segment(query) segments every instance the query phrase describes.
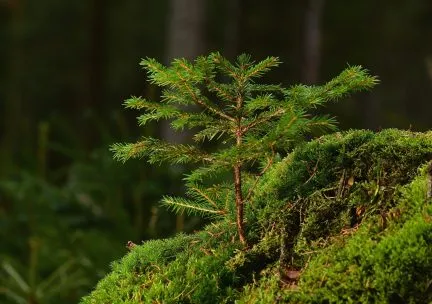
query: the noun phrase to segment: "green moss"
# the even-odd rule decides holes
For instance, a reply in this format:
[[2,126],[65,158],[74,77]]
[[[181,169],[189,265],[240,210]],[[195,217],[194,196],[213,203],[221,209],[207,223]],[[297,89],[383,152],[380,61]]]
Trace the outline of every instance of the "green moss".
[[237,285],[237,276],[224,264],[238,247],[237,244],[228,241],[228,234],[224,233],[215,235],[214,231],[227,230],[216,225],[208,226],[207,231],[192,235],[181,234],[171,239],[149,241],[140,246],[134,247],[131,252],[118,262],[113,263],[111,273],[99,283],[94,292],[89,296],[83,299],[81,303],[210,303],[219,302],[230,296],[232,287]]
[[432,290],[428,290],[432,277],[432,245],[431,205],[426,205],[425,196],[425,177],[423,176],[404,188],[403,194],[400,200],[400,204],[407,212],[387,221],[389,226],[378,233],[376,228],[380,225],[378,217],[372,218],[351,237],[344,241],[339,241],[325,249],[313,259],[305,270],[300,283],[303,300],[314,301],[340,301],[369,303],[420,303],[432,300]]
[[248,236],[252,243],[246,251],[236,241],[235,224],[229,220],[213,224],[195,235],[179,235],[172,239],[151,241],[135,248],[120,261],[113,263],[112,272],[100,282],[92,294],[83,299],[81,303],[239,303],[426,303],[432,300],[432,202],[426,199],[427,180],[426,169],[418,170],[432,159],[432,133],[416,133],[394,130],[386,130],[379,133],[367,131],[353,131],[326,136],[306,144],[275,165],[259,182],[251,202],[247,206]]
[[302,270],[299,281],[285,282],[281,281],[278,269],[270,267],[271,271],[263,275],[259,282],[246,287],[238,303],[274,303],[278,301],[293,303],[429,303],[432,299],[432,204],[425,201],[426,177],[423,173],[411,183],[402,188],[398,206],[390,210],[397,215],[387,220],[387,225],[384,230],[379,216],[374,216],[365,221],[350,235],[339,235],[332,238],[328,246],[317,248]]

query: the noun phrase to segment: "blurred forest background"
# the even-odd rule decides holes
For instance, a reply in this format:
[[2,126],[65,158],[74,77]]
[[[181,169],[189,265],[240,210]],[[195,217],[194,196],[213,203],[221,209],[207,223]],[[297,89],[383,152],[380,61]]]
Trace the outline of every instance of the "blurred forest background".
[[141,135],[159,136],[171,141],[179,139],[165,127],[140,129],[136,124],[136,113],[122,109],[122,102],[132,94],[157,99],[159,92],[146,82],[146,75],[137,65],[142,57],[153,57],[166,64],[176,57],[190,58],[216,50],[231,59],[241,52],[251,53],[256,61],[270,55],[279,56],[284,64],[272,73],[270,81],[287,85],[300,83],[313,84],[328,80],[349,65],[362,65],[380,78],[381,84],[370,93],[358,95],[322,111],[337,116],[341,129],[356,128],[378,129],[392,127],[420,131],[432,129],[432,0],[359,1],[327,0],[282,1],[232,0],[131,0],[124,1],[98,0],[67,1],[48,0],[0,0],[0,303],[76,303],[81,296],[87,293],[109,269],[109,263],[127,253],[125,246],[129,240],[139,243],[143,240],[171,235],[177,231],[193,231],[203,225],[198,219],[172,215],[156,204],[163,194],[181,194],[184,168],[150,167],[143,161],[132,161],[124,165],[114,162],[108,148],[111,143],[135,140]]

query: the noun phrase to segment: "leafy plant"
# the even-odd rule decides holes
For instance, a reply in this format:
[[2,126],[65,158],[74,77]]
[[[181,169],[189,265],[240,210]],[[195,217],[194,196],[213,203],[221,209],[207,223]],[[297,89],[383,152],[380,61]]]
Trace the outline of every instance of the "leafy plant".
[[[125,101],[126,108],[145,110],[144,114],[138,116],[138,124],[144,125],[151,121],[169,119],[174,130],[192,129],[197,132],[193,135],[194,144],[174,144],[150,137],[145,137],[135,143],[115,143],[111,148],[116,159],[123,161],[133,158],[147,158],[150,163],[169,162],[173,164],[193,163],[202,165],[185,177],[191,198],[164,197],[163,202],[177,211],[186,211],[204,214],[225,216],[231,210],[226,204],[227,200],[221,199],[220,191],[215,191],[215,186],[205,186],[204,181],[228,171],[232,172],[234,189],[230,190],[235,199],[235,213],[238,236],[242,244],[246,244],[244,210],[244,205],[252,199],[256,182],[245,183],[245,179],[255,173],[255,182],[272,164],[276,151],[289,151],[303,140],[303,135],[309,132],[334,130],[336,121],[328,116],[308,116],[307,111],[329,102],[338,100],[352,92],[369,89],[377,83],[377,78],[368,75],[367,71],[358,66],[349,67],[331,81],[321,86],[296,85],[287,89],[279,85],[260,84],[255,81],[280,64],[278,57],[269,57],[257,63],[251,60],[250,56],[245,54],[238,56],[235,63],[231,63],[217,52],[197,58],[194,62],[189,62],[185,59],[176,59],[167,67],[150,58],[142,60],[141,65],[147,70],[150,81],[163,88],[161,102],[150,101],[139,97],[133,97]],[[215,141],[220,144],[215,152],[205,148],[205,143]]]
[[10,262],[5,261],[1,264],[0,273],[3,277],[2,282],[3,286],[0,289],[0,294],[4,294],[14,303],[24,304],[29,303],[48,303],[54,300],[59,296],[70,291],[78,288],[87,285],[88,281],[81,270],[78,262],[70,260],[63,263],[43,280],[36,282],[34,266],[29,269],[29,277],[28,281]]
[[[126,168],[129,177],[136,177],[136,170],[127,166],[119,166],[105,148],[102,153],[96,150],[91,157],[91,161],[76,159],[69,168],[65,168],[55,181],[47,180],[29,172],[21,171],[6,179],[0,179],[0,238],[2,242],[0,249],[0,303],[76,303],[78,298],[87,293],[97,281],[106,273],[110,261],[124,254],[125,235],[133,240],[139,237],[134,232],[124,202],[133,200],[133,192],[143,184],[122,183],[121,187],[110,187],[112,181],[117,182]],[[118,223],[114,233],[112,229],[112,223]]]

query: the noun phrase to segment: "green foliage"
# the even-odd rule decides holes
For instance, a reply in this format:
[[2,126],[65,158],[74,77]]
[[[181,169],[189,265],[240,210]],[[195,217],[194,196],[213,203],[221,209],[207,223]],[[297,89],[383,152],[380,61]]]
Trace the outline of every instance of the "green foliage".
[[297,148],[286,158],[275,164],[258,182],[253,202],[245,210],[249,223],[248,236],[250,247],[246,249],[233,240],[235,229],[233,221],[223,217],[200,232],[189,236],[183,235],[168,240],[147,242],[137,247],[121,261],[114,264],[112,273],[103,280],[92,294],[83,299],[82,303],[128,302],[135,303],[275,303],[279,302],[306,303],[426,303],[431,301],[432,291],[430,287],[432,268],[431,249],[432,209],[430,199],[426,201],[427,177],[423,164],[432,160],[432,133],[416,133],[394,130],[385,130],[379,133],[368,131],[353,131],[325,136]]
[[176,197],[165,196],[162,200],[163,204],[177,212],[181,212],[185,208],[187,212],[200,214],[207,216],[211,214],[215,217],[225,216],[228,210],[232,210],[232,197],[229,184],[219,184],[212,187],[204,187],[201,185],[194,183],[187,183],[187,194],[191,199]]
[[[84,286],[88,285],[88,280],[83,273],[81,264],[71,259],[61,264],[44,279],[39,282],[35,282],[36,269],[36,265],[30,265],[30,273],[34,272],[26,279],[20,271],[7,261],[3,261],[0,272],[4,278],[1,280],[2,286],[0,289],[0,293],[4,294],[6,298],[10,300],[14,303],[21,303],[36,302],[53,303],[66,295],[72,291],[78,290]],[[30,259],[34,260],[37,254],[36,250],[32,250]],[[36,245],[37,240],[31,240]]]
[[[168,68],[151,58],[143,59],[141,64],[147,71],[150,82],[163,88],[161,102],[150,101],[139,97],[133,97],[125,101],[125,108],[145,110],[144,114],[138,116],[138,124],[142,126],[153,120],[168,119],[175,130],[192,129],[197,132],[193,135],[194,145],[169,143],[153,138],[144,138],[135,143],[116,144],[111,147],[115,158],[124,162],[131,158],[147,158],[150,163],[168,162],[174,164],[194,163],[202,165],[187,176],[188,186],[192,187],[192,200],[180,198],[165,198],[163,202],[177,211],[187,210],[192,213],[205,214],[227,214],[231,210],[221,209],[225,204],[213,201],[204,189],[198,191],[197,183],[204,183],[209,176],[217,175],[225,171],[231,171],[234,176],[234,187],[238,232],[241,242],[245,242],[243,222],[243,204],[251,197],[246,193],[252,193],[253,188],[246,189],[243,175],[250,169],[256,169],[256,163],[272,163],[277,150],[286,152],[303,140],[303,134],[319,130],[323,132],[335,129],[335,120],[327,116],[309,116],[306,111],[344,97],[353,92],[370,89],[377,83],[377,79],[368,75],[367,71],[358,66],[349,67],[331,81],[321,86],[310,86],[298,85],[287,89],[277,85],[259,84],[255,82],[280,63],[277,57],[269,57],[257,63],[251,60],[250,55],[239,55],[235,63],[231,63],[217,52],[197,58],[194,62],[189,62],[185,59],[175,59]],[[208,141],[216,141],[220,144],[218,151],[206,151],[200,144]]]
[[[0,238],[2,242],[0,249],[0,303],[26,303],[33,301],[40,303],[75,303],[92,289],[96,282],[106,275],[111,261],[120,257],[126,252],[125,245],[127,241],[158,234],[152,234],[146,216],[141,214],[145,225],[138,223],[139,216],[130,216],[127,209],[135,207],[127,204],[136,200],[140,203],[151,195],[159,198],[162,194],[157,186],[148,181],[130,183],[131,179],[140,179],[144,170],[128,166],[121,166],[113,160],[109,152],[104,149],[92,153],[89,160],[75,160],[71,166],[62,170],[56,182],[25,172],[0,180]],[[165,219],[159,214],[158,224]],[[137,208],[134,213],[144,212]],[[160,228],[159,233],[168,233]]]
[[86,274],[86,257],[79,255],[77,249],[74,253],[69,248],[74,237],[65,233],[67,226],[72,224],[73,219],[69,216],[59,216],[56,209],[63,204],[72,204],[69,193],[53,186],[42,180],[29,174],[23,174],[14,180],[0,181],[0,199],[4,199],[3,207],[0,213],[0,237],[2,241],[0,256],[0,301],[6,303],[27,303],[31,301],[49,303],[56,303],[61,299],[65,299],[74,293],[85,294],[90,281]]

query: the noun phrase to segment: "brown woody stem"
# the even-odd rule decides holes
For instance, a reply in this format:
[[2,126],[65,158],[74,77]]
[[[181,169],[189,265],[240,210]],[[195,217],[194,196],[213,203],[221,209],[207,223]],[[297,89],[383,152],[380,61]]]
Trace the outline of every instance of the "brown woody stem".
[[[238,162],[233,166],[234,174],[235,197],[236,205],[236,221],[240,242],[245,245],[247,244],[244,229],[244,202],[242,190],[241,168],[241,164],[242,163]],[[236,135],[236,144],[238,148],[241,145],[242,141],[242,134],[240,125],[240,121]]]
[[244,202],[242,193],[241,176],[241,169],[240,165],[235,165],[234,168],[234,179],[235,191],[236,209],[236,213],[237,217],[236,221],[239,238],[242,244],[246,244],[245,232],[244,231]]

